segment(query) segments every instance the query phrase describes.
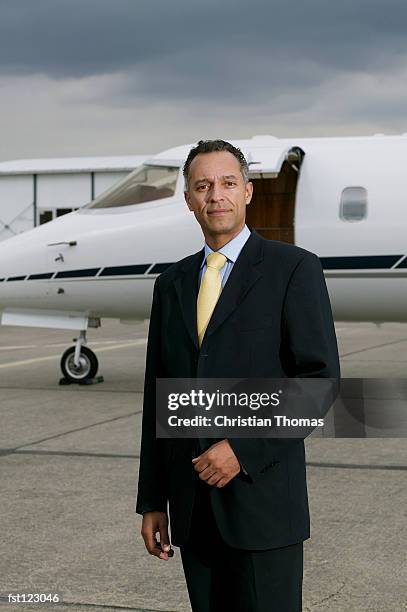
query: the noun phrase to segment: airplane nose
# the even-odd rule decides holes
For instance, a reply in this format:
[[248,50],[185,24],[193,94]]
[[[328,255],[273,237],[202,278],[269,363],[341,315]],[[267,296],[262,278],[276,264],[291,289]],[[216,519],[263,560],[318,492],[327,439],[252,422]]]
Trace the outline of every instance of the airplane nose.
[[39,288],[34,281],[27,281],[29,275],[39,271],[44,272],[45,256],[45,250],[42,245],[41,241],[31,239],[25,234],[21,234],[0,243],[0,311],[9,306],[30,307],[35,299]]

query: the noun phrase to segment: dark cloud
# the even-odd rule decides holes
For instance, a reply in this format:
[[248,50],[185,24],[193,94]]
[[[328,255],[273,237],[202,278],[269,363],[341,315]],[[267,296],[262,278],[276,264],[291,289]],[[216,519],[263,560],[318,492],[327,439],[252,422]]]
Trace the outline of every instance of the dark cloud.
[[204,136],[224,136],[233,137],[272,132],[277,135],[360,133],[390,130],[405,131],[407,47],[407,3],[403,0],[345,0],[336,3],[326,0],[143,0],[0,0],[0,84],[2,99],[0,158],[22,155],[47,154],[101,154],[150,151],[178,143],[192,141]]
[[157,65],[159,78],[165,72],[175,80],[198,73],[201,82],[211,82],[214,75],[219,80],[219,62],[227,71],[237,69],[236,64],[243,61],[255,71],[257,62],[264,67],[278,63],[282,67],[305,59],[326,69],[343,69],[350,70],[389,64],[407,51],[405,32],[407,6],[403,0],[344,0],[335,4],[326,0],[292,1],[276,2],[272,0],[233,1],[161,0],[74,0],[0,0],[0,70],[9,73],[42,73],[57,78],[85,76],[138,69],[141,74]]

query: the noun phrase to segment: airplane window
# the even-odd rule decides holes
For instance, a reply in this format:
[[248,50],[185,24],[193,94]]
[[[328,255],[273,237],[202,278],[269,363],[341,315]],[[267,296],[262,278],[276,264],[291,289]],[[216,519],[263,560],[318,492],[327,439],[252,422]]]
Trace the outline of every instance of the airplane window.
[[367,191],[364,187],[356,186],[344,188],[341,195],[339,216],[342,220],[349,221],[359,221],[365,219],[367,214]]
[[52,220],[53,218],[53,211],[51,210],[44,210],[40,212],[39,221],[40,225],[43,224],[44,224]]
[[179,171],[179,167],[143,165],[121,181],[103,193],[84,208],[93,209],[118,207],[139,204],[145,202],[171,197],[175,194],[176,184]]
[[73,209],[57,209],[56,212],[56,216],[59,217],[64,215],[67,214],[71,213]]

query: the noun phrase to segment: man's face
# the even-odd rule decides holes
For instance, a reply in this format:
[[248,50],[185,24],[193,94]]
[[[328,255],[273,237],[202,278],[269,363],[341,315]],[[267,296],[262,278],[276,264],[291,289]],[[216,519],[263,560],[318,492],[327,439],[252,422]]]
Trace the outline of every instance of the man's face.
[[228,242],[243,229],[245,221],[246,207],[250,202],[252,195],[253,187],[251,182],[245,183],[240,170],[239,162],[235,156],[227,151],[198,154],[191,163],[189,171],[188,190],[184,194],[189,210],[193,212],[203,231],[205,238],[214,238],[224,235]]

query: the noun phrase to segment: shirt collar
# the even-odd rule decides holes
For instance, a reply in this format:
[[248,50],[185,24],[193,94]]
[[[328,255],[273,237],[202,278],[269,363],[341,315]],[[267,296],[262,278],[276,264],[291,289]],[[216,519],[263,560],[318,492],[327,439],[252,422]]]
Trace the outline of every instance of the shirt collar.
[[[234,263],[239,255],[244,245],[250,236],[251,233],[246,224],[241,232],[231,240],[218,250],[218,252],[226,256],[228,260]],[[206,262],[206,259],[209,254],[214,252],[209,245],[205,242],[204,252],[204,256],[200,268],[202,269]]]

